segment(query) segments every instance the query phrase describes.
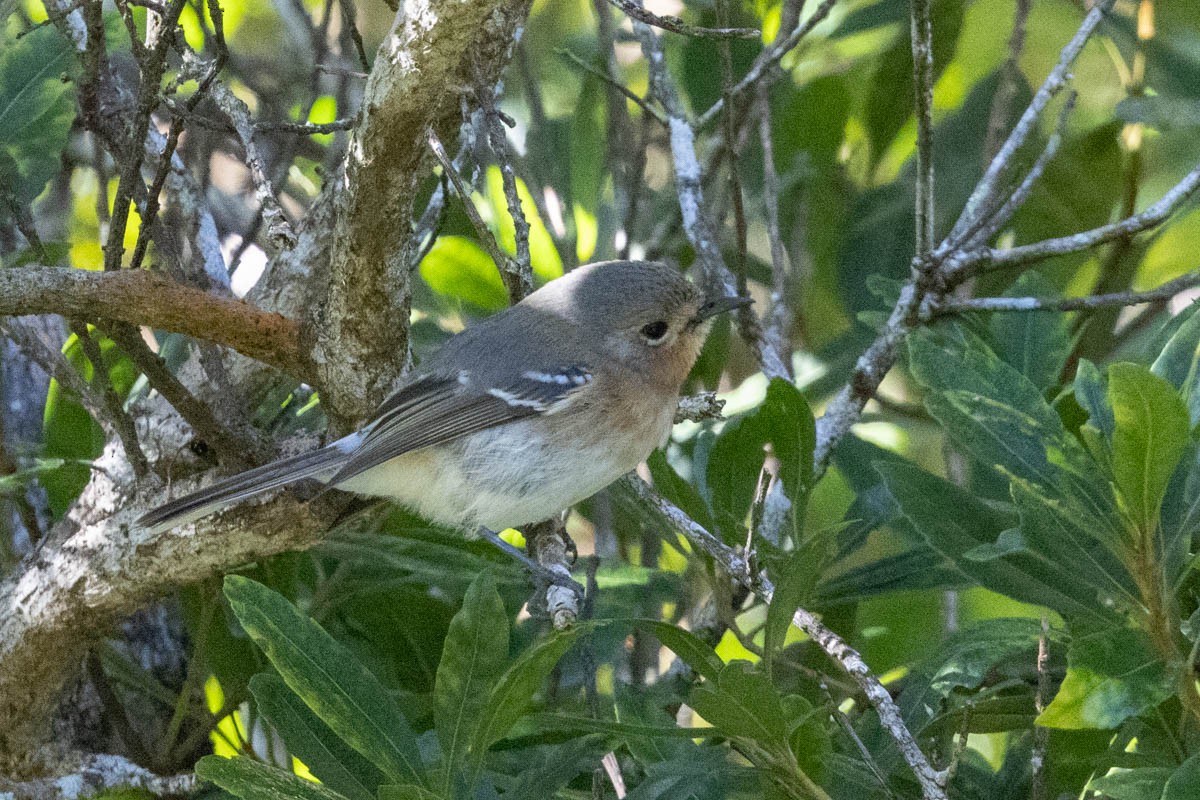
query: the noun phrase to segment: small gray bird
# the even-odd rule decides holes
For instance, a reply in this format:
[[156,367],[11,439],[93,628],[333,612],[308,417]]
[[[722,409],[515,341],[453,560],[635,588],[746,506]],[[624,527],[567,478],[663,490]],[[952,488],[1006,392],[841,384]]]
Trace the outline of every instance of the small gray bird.
[[381,406],[365,428],[323,448],[238,474],[168,503],[144,515],[138,523],[158,531],[180,525],[262,493],[306,479],[351,492],[393,499],[436,523],[471,531],[481,527],[495,531],[547,519],[598,491],[632,469],[668,438],[681,386],[699,354],[715,315],[751,302],[739,297],[706,298],[676,270],[658,263],[615,261],[581,266],[529,295],[523,301],[453,336]]

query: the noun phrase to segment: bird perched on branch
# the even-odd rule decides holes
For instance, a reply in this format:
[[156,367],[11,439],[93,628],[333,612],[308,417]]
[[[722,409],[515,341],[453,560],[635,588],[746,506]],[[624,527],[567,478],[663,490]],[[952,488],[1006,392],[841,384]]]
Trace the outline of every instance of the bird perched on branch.
[[667,440],[682,385],[699,354],[716,315],[751,302],[743,297],[706,297],[676,270],[655,262],[615,261],[582,266],[540,288],[517,304],[453,336],[383,404],[363,429],[316,451],[277,461],[217,482],[146,513],[138,522],[157,531],[180,525],[268,491],[304,480],[316,480],[327,487],[395,500],[436,523],[470,531],[480,528],[495,531],[543,520],[594,494],[630,470]]

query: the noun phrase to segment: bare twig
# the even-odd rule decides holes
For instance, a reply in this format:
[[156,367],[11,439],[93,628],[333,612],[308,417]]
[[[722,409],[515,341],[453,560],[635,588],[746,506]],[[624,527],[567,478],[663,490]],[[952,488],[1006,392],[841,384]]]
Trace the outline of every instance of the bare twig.
[[707,392],[699,394],[680,398],[674,419],[676,423],[687,421],[699,422],[706,420],[719,420],[724,419],[722,412],[725,404],[724,400],[718,398],[715,392]]
[[510,259],[504,254],[491,231],[483,220],[474,204],[470,190],[450,159],[437,135],[431,131],[427,134],[430,148],[443,170],[443,174],[449,179],[463,203],[464,209],[474,228],[481,244],[495,262],[502,277],[513,273],[508,263]]
[[991,162],[970,196],[952,230],[940,250],[948,250],[962,241],[961,233],[995,203],[1001,177],[1007,172],[1017,153],[1035,129],[1038,120],[1052,99],[1068,83],[1070,67],[1115,0],[1101,0],[1089,11],[1077,32],[1062,50],[1058,61]]
[[984,244],[1003,228],[1028,199],[1034,187],[1044,173],[1047,166],[1056,155],[1064,138],[1068,120],[1074,108],[1077,95],[1072,91],[1068,95],[1060,114],[1055,130],[1051,134],[1044,148],[1021,182],[998,209],[990,215],[981,215],[976,223],[966,229],[964,233],[964,240],[969,247],[976,247]]
[[[771,307],[765,315],[764,335],[774,343],[774,347],[779,353],[791,352],[790,333],[792,322],[792,315],[789,303],[789,261],[781,230],[779,210],[779,179],[775,164],[768,91],[761,91],[756,101],[759,108],[758,122],[760,143],[763,155],[763,203],[765,208],[772,267],[772,284]],[[791,364],[785,361],[789,376]]]
[[957,269],[951,273],[956,278],[1001,268],[1030,264],[1052,257],[1081,251],[1119,239],[1128,237],[1160,225],[1200,188],[1200,165],[1196,165],[1184,178],[1144,211],[1116,222],[1078,233],[1003,250],[992,248],[984,248],[967,253]]
[[[701,170],[695,149],[695,132],[685,117],[682,103],[666,69],[661,43],[650,27],[635,21],[634,27],[650,66],[651,88],[667,112],[676,188],[685,235],[697,252],[706,290],[711,294],[736,295],[736,282],[724,262],[717,239],[717,233],[705,212]],[[751,309],[742,308],[738,316],[740,333],[754,351],[764,373],[771,377],[788,376],[787,361],[766,339]]]
[[109,273],[36,265],[0,270],[0,315],[57,314],[81,320],[107,319],[178,332],[226,346],[303,378],[311,374],[300,346],[299,326],[293,321],[276,314],[261,311],[246,303],[204,292],[144,270],[125,270]]
[[678,17],[670,15],[656,15],[632,0],[607,0],[613,5],[633,19],[645,24],[692,37],[718,39],[736,39],[755,38],[761,33],[758,29],[733,27],[711,28],[690,25]]
[[222,83],[213,82],[210,92],[213,99],[233,124],[245,152],[245,162],[250,172],[256,195],[261,207],[269,241],[278,249],[289,249],[296,245],[296,236],[271,186],[262,157],[254,140],[255,130],[247,105]]
[[92,385],[100,387],[99,392],[109,419],[134,469],[135,475],[139,478],[145,477],[149,470],[148,462],[139,442],[134,421],[126,411],[114,388],[109,369],[103,358],[102,351],[85,323],[74,321],[69,325],[80,343],[85,355],[91,363],[93,375]]
[[[745,76],[729,90],[729,96],[737,96],[751,87],[758,88],[762,86],[761,78],[770,70],[828,15],[838,0],[823,0],[810,17],[781,41],[777,40],[759,55]],[[714,119],[724,106],[726,99],[723,95],[696,120],[697,127],[704,127]]]
[[111,424],[104,400],[98,391],[84,380],[82,375],[69,362],[63,354],[59,346],[46,341],[42,333],[24,325],[0,320],[0,332],[20,348],[24,355],[74,396],[102,427],[110,428]]
[[1027,22],[1033,0],[1017,0],[1014,13],[1013,29],[1008,42],[1008,56],[1002,69],[1000,81],[991,106],[983,151],[985,160],[990,162],[995,156],[1001,141],[1010,105],[1015,97],[1019,85],[1020,77],[1019,59],[1024,48]]
[[911,0],[911,41],[913,64],[915,107],[918,131],[917,141],[916,218],[916,251],[919,257],[927,254],[934,245],[934,183],[932,106],[933,100],[933,63],[931,5],[930,0]]
[[[885,324],[869,347],[858,359],[847,383],[835,397],[817,423],[817,442],[814,454],[815,475],[823,474],[836,445],[850,430],[896,360],[899,347],[911,329],[920,322],[920,310],[926,302],[940,301],[955,284],[970,277],[1000,252],[987,249],[966,253],[962,250],[964,237],[981,226],[999,204],[997,197],[1000,178],[1008,172],[1017,152],[1035,128],[1038,119],[1053,97],[1066,83],[1069,67],[1114,0],[1101,0],[1086,16],[1078,31],[1061,51],[1059,59],[977,185],[949,236],[926,256],[915,258],[913,275],[905,285]],[[1175,206],[1147,209],[1141,223],[1148,227],[1164,218]],[[1197,186],[1186,181],[1164,198],[1177,204]],[[1118,223],[1095,238],[1119,236],[1126,225]],[[1062,247],[1061,240],[1049,240],[1051,250],[1057,242]],[[1199,166],[1194,181],[1200,182]],[[1078,237],[1064,237],[1075,243]],[[1091,246],[1097,241],[1076,248]]]
[[[140,173],[145,153],[145,141],[150,129],[151,115],[159,100],[160,83],[166,68],[166,58],[172,39],[171,35],[158,38],[139,61],[141,74],[138,100],[129,139],[123,145],[122,169],[113,205],[111,222],[105,247],[105,270],[119,269],[124,251],[123,243],[131,205],[135,192],[140,195],[145,189]],[[168,30],[173,29],[185,4],[185,0],[173,0],[166,7],[160,19],[162,26]],[[135,35],[130,41],[138,42]],[[148,33],[152,26],[148,23]]]
[[[895,741],[902,755],[920,783],[924,800],[946,800],[945,784],[948,774],[933,768],[905,724],[899,708],[887,690],[869,668],[862,656],[835,633],[823,625],[815,615],[802,608],[794,611],[792,623],[802,630],[847,673],[877,711],[881,723]],[[655,510],[694,547],[709,555],[736,581],[752,591],[769,605],[773,600],[774,586],[767,577],[753,567],[752,559],[728,546],[635,476],[626,478],[627,483],[644,503]]]
[[661,111],[654,107],[644,98],[638,95],[616,79],[586,62],[572,51],[566,48],[557,48],[555,52],[569,60],[581,69],[603,81],[608,86],[617,91],[636,104],[649,116],[665,127],[668,123],[666,118]]
[[247,425],[239,422],[227,424],[218,419],[208,405],[194,395],[166,365],[160,356],[149,348],[136,328],[125,323],[115,322],[106,325],[106,333],[130,358],[134,364],[146,377],[149,384],[163,396],[189,424],[198,437],[214,449],[226,463],[247,466],[263,461],[271,451],[258,434]]
[[1129,291],[1073,298],[997,297],[978,298],[943,302],[935,308],[929,318],[976,311],[1000,312],[1054,311],[1059,312],[1082,311],[1108,307],[1129,306],[1168,300],[1190,289],[1200,286],[1200,270],[1195,270],[1150,290],[1139,292]]
[[[1032,777],[1031,800],[1045,800],[1047,793],[1045,762],[1048,743],[1048,728],[1034,725],[1033,745],[1030,757]],[[1045,710],[1050,692],[1048,667],[1049,663],[1049,650],[1048,646],[1049,626],[1046,618],[1042,616],[1036,661],[1037,683],[1035,693],[1035,710],[1040,714]]]
[[532,291],[532,269],[529,243],[530,227],[522,209],[514,170],[508,154],[506,132],[499,112],[496,108],[492,88],[486,87],[479,90],[477,94],[483,113],[490,148],[499,165],[508,212],[513,223],[516,254],[516,259],[505,259],[501,275],[509,295],[510,303],[515,304]]

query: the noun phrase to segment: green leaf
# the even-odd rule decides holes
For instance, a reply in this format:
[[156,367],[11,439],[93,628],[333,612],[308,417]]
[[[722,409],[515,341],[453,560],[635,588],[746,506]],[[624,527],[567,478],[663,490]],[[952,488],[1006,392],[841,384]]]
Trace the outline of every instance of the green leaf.
[[[1092,781],[1089,788],[1102,793],[1104,797],[1114,800],[1162,800],[1165,786],[1172,773],[1171,768],[1144,767],[1144,768],[1120,770]],[[1196,797],[1195,793],[1186,797]]]
[[1077,403],[1089,414],[1089,423],[1111,440],[1115,427],[1112,409],[1108,401],[1106,380],[1101,372],[1091,361],[1081,358],[1078,365],[1074,386],[1074,392]]
[[1200,127],[1200,99],[1159,96],[1136,97],[1130,96],[1118,103],[1115,112],[1117,117],[1128,122],[1140,122],[1158,130],[1173,130]]
[[421,276],[430,287],[439,294],[468,302],[485,310],[497,311],[508,306],[508,295],[499,274],[498,267],[487,253],[472,240],[461,236],[441,235],[434,243],[419,266]]
[[[62,79],[75,67],[74,51],[68,41],[51,27],[31,31],[18,41],[4,41],[0,33],[0,183],[13,192],[19,203],[28,204],[40,194],[46,183],[61,166],[60,152],[66,143],[75,109],[73,84]],[[0,220],[9,213],[6,206],[0,206]]]
[[1200,755],[1193,755],[1172,773],[1163,790],[1161,800],[1193,800],[1200,795]]
[[780,695],[765,675],[754,670],[747,661],[732,661],[723,669],[715,687],[709,684],[695,688],[691,693],[689,703],[701,717],[729,736],[753,740],[768,748],[788,748],[788,729]]
[[343,796],[321,785],[301,778],[290,772],[241,756],[229,759],[210,755],[202,758],[197,762],[195,770],[198,776],[217,785],[231,794],[246,800],[340,800]]
[[1190,424],[1193,428],[1200,423],[1200,303],[1195,303],[1179,315],[1185,318],[1169,339],[1150,369],[1178,389],[1188,407]]
[[1074,729],[1114,729],[1127,719],[1154,707],[1173,694],[1173,680],[1144,633],[1130,628],[1116,628],[1075,639],[1068,648],[1068,670],[1058,693],[1035,722],[1044,727]]
[[792,617],[804,601],[806,594],[813,589],[814,575],[810,563],[814,558],[807,548],[792,552],[782,571],[778,573],[774,593],[767,611],[767,617],[764,632],[764,652],[768,673],[773,671],[774,655],[782,646],[791,623]]
[[959,688],[978,689],[994,667],[1007,659],[1025,655],[1031,649],[1035,650],[1041,634],[1040,622],[1025,618],[1001,618],[979,621],[951,636],[932,659],[930,665],[933,671],[930,684],[935,691],[947,695]]
[[434,692],[434,718],[442,750],[445,779],[443,793],[449,796],[457,773],[465,760],[468,743],[472,740],[490,689],[504,672],[509,651],[509,624],[506,611],[491,571],[483,571],[472,583],[466,593],[461,610],[452,619],[439,663]]
[[270,674],[258,674],[251,679],[250,688],[259,710],[280,735],[290,754],[301,760],[325,786],[353,800],[373,800],[375,791],[383,781],[383,774],[361,755],[347,745],[290,690],[278,676]]
[[803,395],[794,385],[783,379],[775,379],[770,382],[763,403],[752,411],[728,422],[713,446],[708,462],[706,482],[711,492],[713,506],[726,512],[739,521],[749,512],[765,457],[764,447],[769,444],[780,465],[779,474],[789,499],[802,510],[804,496],[812,482],[812,454],[815,441],[815,427],[810,409]]
[[1111,490],[1090,456],[1077,439],[1067,432],[1058,414],[1046,402],[1039,389],[974,336],[956,327],[933,332],[927,329],[910,338],[910,356],[914,376],[930,390],[925,399],[926,406],[960,448],[985,466],[1022,478],[1070,507],[1072,513],[1098,537],[1115,547],[1122,539],[1122,528],[1114,513]]
[[1161,503],[1169,481],[1189,441],[1189,425],[1187,409],[1171,385],[1141,365],[1122,363],[1109,367],[1109,396],[1116,424],[1112,444],[1114,477],[1135,524],[1145,531],[1152,530],[1158,521]]
[[673,652],[698,674],[711,681],[716,681],[725,665],[713,648],[692,633],[667,622],[650,619],[633,620],[635,626],[652,634],[662,644]]
[[[1036,387],[1044,389],[1058,384],[1067,358],[1070,354],[1072,342],[1069,316],[1057,311],[1033,311],[1020,313],[997,313],[990,316],[989,329],[998,354],[1023,375]],[[1052,297],[1057,294],[1054,285],[1039,273],[1030,271],[1020,276],[1004,294],[1005,297]]]
[[986,588],[1022,601],[1049,607],[1064,615],[1111,620],[1115,612],[1098,601],[1094,590],[1066,573],[1061,565],[1043,560],[1030,553],[1019,553],[985,561],[968,558],[966,554],[983,544],[994,542],[1016,522],[1011,513],[1003,513],[959,487],[911,465],[896,463],[881,463],[876,466],[905,517],[930,546],[965,575]]
[[561,658],[574,643],[586,626],[578,625],[570,630],[558,632],[537,644],[510,666],[493,689],[480,713],[469,747],[472,763],[476,773],[483,757],[491,745],[505,735],[526,712],[534,695]]
[[225,578],[225,594],[243,627],[264,652],[290,688],[347,743],[381,769],[391,780],[424,784],[424,772],[414,735],[398,706],[376,677],[316,623],[300,614],[285,598],[261,584],[244,577],[232,575]]
[[393,784],[380,786],[378,793],[378,800],[444,800],[443,797],[420,786],[412,784],[397,785]]

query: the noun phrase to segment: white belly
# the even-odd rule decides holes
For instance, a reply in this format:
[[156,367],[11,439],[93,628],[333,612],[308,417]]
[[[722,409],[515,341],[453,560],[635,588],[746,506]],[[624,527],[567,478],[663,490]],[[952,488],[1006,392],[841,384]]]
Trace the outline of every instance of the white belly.
[[670,419],[647,421],[646,436],[631,441],[625,436],[620,447],[601,442],[596,431],[571,431],[574,448],[548,447],[531,435],[531,421],[522,421],[482,431],[450,444],[409,453],[378,466],[339,485],[351,492],[394,499],[434,522],[470,531],[482,526],[496,531],[544,520],[589,497],[632,469],[660,443],[670,425]]

